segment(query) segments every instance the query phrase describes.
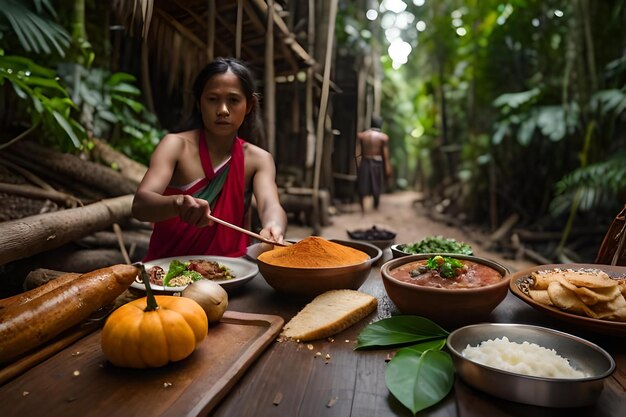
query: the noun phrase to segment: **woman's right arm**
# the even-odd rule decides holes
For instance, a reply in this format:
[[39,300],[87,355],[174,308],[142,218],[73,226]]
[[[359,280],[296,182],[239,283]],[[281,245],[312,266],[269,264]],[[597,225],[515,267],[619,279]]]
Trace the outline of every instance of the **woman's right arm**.
[[173,217],[178,216],[185,222],[198,227],[208,226],[213,223],[208,217],[211,211],[207,200],[195,198],[190,195],[176,195],[164,196],[163,193],[170,182],[177,164],[181,158],[185,144],[183,138],[172,134],[165,136],[155,150],[151,158],[150,166],[146,173],[135,194],[132,207],[132,215],[139,220],[149,222],[156,222],[166,220]]
[[181,196],[163,196],[162,194],[170,182],[178,161],[179,154],[181,155],[184,144],[180,137],[172,134],[168,134],[162,140],[156,148],[151,158],[149,167],[135,194],[132,206],[132,213],[135,218],[142,221],[153,222],[162,221],[175,216],[179,214],[179,205]]

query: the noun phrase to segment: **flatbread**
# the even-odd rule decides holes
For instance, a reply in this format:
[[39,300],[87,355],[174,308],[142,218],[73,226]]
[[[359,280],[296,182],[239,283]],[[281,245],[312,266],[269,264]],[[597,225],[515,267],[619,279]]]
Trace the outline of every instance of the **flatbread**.
[[553,281],[548,287],[547,291],[551,301],[555,306],[567,311],[570,312],[581,315],[590,315],[590,313],[595,315],[580,299],[575,292],[565,287],[559,281]]
[[571,313],[598,319],[626,322],[626,278],[613,279],[604,272],[598,269],[575,269],[556,269],[535,271],[530,274],[532,281],[528,288],[528,295],[534,300],[542,304],[555,307]]
[[546,305],[553,305],[552,301],[550,299],[547,289],[541,290],[536,290],[530,289],[529,291],[529,295],[531,298],[539,303]]
[[557,271],[553,270],[549,271],[544,270],[540,271],[532,272],[530,275],[534,282],[531,288],[538,290],[547,290],[550,283],[556,280],[556,275]]
[[626,311],[626,300],[620,293],[618,297],[606,302],[600,302],[592,306],[591,309],[597,317],[602,319],[616,316],[617,312],[622,310]]
[[587,306],[592,306],[600,302],[608,302],[617,298],[618,297],[623,298],[618,286],[612,286],[614,287],[600,288],[596,288],[592,289],[585,287],[575,287],[574,291]]
[[567,270],[563,277],[572,284],[578,287],[597,288],[605,288],[619,285],[617,281],[610,278],[605,272],[598,270],[580,270],[576,271],[572,270]]

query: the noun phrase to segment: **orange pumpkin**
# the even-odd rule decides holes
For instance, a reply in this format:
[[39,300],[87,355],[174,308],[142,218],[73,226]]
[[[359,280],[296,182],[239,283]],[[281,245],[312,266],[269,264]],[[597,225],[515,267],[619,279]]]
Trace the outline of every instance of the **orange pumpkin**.
[[192,299],[172,296],[154,296],[149,288],[149,281],[146,286],[147,297],[133,301],[119,308],[108,318],[102,331],[101,346],[105,357],[116,366],[136,368],[159,367],[171,362],[179,361],[189,356],[208,334],[208,319],[202,307]]

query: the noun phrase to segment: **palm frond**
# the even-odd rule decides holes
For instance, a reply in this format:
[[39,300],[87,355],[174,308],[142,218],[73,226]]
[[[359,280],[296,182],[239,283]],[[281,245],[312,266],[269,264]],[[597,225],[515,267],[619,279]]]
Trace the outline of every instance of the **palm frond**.
[[587,211],[603,206],[617,199],[626,189],[626,150],[614,154],[605,161],[593,164],[583,168],[576,169],[561,179],[556,185],[556,195],[551,204],[550,209],[553,214],[557,215],[561,214],[571,206],[574,196],[577,192],[581,193],[580,211]]
[[[70,37],[63,27],[37,13],[32,11],[22,3],[14,0],[0,0],[0,21],[6,21],[10,26],[17,37],[22,47],[27,51],[33,51],[37,53],[51,53],[53,49],[63,57],[65,54],[65,49],[70,45]],[[46,0],[35,1],[35,5],[38,10],[45,6],[46,9],[51,9],[50,3]]]

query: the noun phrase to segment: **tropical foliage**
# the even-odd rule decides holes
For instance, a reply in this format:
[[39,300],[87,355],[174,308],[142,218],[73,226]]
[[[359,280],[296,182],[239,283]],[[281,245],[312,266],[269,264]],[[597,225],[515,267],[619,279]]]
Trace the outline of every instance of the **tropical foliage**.
[[[141,92],[135,85],[135,76],[121,72],[112,73],[107,68],[91,68],[95,56],[85,30],[84,1],[78,1],[65,7],[73,7],[65,13],[73,15],[71,23],[72,36],[55,20],[58,16],[50,0],[33,0],[29,2],[19,2],[12,0],[0,0],[0,38],[4,49],[0,51],[0,84],[11,86],[2,90],[2,103],[16,113],[11,126],[6,126],[4,130],[17,132],[14,138],[5,138],[4,146],[41,129],[40,141],[67,151],[82,149],[89,144],[89,138],[93,136],[104,139],[134,158],[146,163],[156,144],[164,132],[158,128],[156,117],[147,110],[141,100]],[[36,56],[46,64],[36,64],[31,57]],[[31,127],[27,129],[19,128],[23,123]],[[13,55],[5,55],[3,51],[10,51]],[[16,35],[16,43],[11,35]]]
[[519,213],[524,224],[551,224],[561,228],[565,239],[571,225],[599,222],[606,225],[626,200],[626,166],[622,150],[626,148],[625,124],[626,38],[622,28],[626,18],[625,2],[621,0],[603,2],[548,0],[482,0],[405,1],[402,8],[397,1],[384,1],[377,7],[378,17],[370,26],[383,25],[382,38],[375,40],[389,46],[400,40],[412,46],[407,62],[399,67],[391,55],[382,58],[385,70],[383,116],[393,121],[387,127],[392,139],[394,165],[403,182],[420,187],[435,199],[449,202],[448,208],[464,212],[476,219],[489,219],[491,227],[496,227],[512,213]]

